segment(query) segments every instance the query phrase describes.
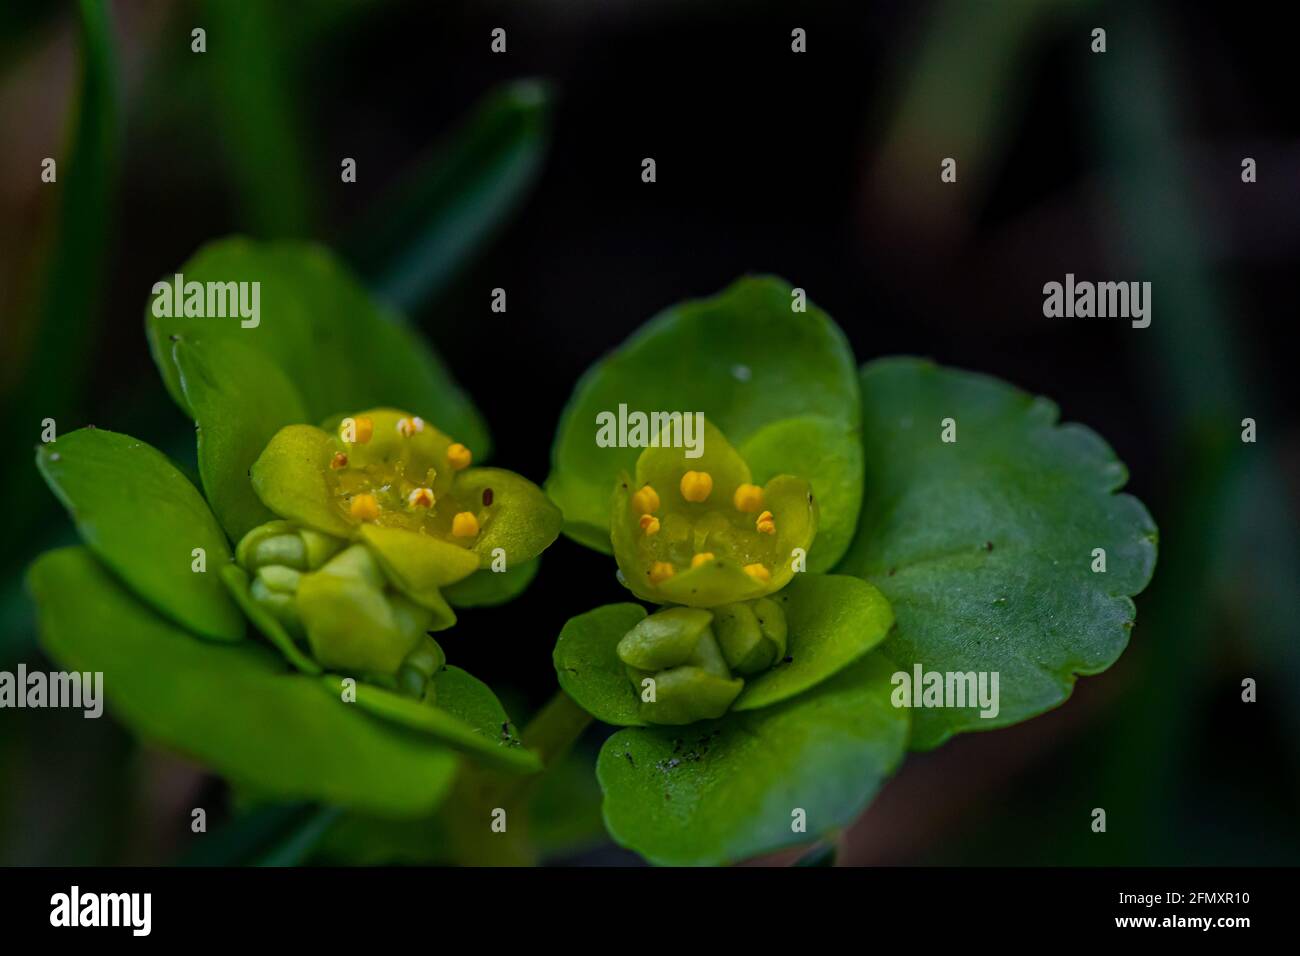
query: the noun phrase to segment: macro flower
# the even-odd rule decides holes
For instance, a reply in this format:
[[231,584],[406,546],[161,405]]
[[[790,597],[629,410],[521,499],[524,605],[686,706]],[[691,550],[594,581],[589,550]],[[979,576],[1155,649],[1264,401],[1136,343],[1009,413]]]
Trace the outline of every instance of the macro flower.
[[279,518],[248,531],[235,551],[241,574],[227,573],[232,588],[247,587],[249,597],[283,629],[276,643],[305,645],[312,659],[328,669],[359,675],[419,698],[425,697],[431,659],[441,663],[442,651],[428,634],[453,626],[457,617],[441,590],[495,563],[530,561],[559,534],[560,512],[533,483],[506,469],[472,467],[472,451],[410,412],[380,407],[337,418],[327,429],[291,424],[278,431],[250,468],[251,485],[261,502]]
[[[791,580],[817,534],[818,509],[809,481],[791,474],[776,474],[761,487],[753,483],[751,468],[717,428],[705,419],[701,456],[692,459],[665,439],[644,450],[637,460],[634,477],[623,472],[616,484],[610,525],[613,548],[623,582],[635,594],[646,601],[708,607],[756,598],[776,592]],[[787,463],[792,471],[798,462]]]

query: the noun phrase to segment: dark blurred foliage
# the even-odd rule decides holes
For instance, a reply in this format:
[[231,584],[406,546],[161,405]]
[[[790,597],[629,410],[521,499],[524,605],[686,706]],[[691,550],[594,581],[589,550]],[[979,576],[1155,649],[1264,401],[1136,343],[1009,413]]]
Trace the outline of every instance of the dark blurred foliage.
[[[1053,399],[1112,443],[1161,528],[1161,558],[1127,653],[1107,675],[1083,680],[1067,706],[1012,730],[960,738],[909,763],[841,843],[840,862],[1045,863],[1300,863],[1300,627],[1296,517],[1300,446],[1290,339],[1300,242],[1300,116],[1294,109],[1293,39],[1261,11],[1233,4],[1041,2],[748,3],[244,3],[111,3],[106,34],[83,43],[76,4],[10,4],[0,15],[0,401],[18,440],[1,479],[10,523],[0,604],[0,667],[39,658],[20,572],[37,550],[72,539],[68,524],[37,479],[26,450],[48,414],[66,431],[89,421],[140,436],[185,463],[193,457],[191,428],[166,398],[146,351],[141,323],[148,287],[209,239],[231,233],[318,238],[347,255],[379,295],[404,303],[490,421],[499,462],[542,481],[555,421],[581,371],[658,310],[754,271],[777,273],[807,290],[844,327],[860,360],[902,351],[997,375]],[[224,806],[223,787],[103,722],[8,711],[0,722],[0,862],[173,860],[184,851],[190,805]],[[554,691],[550,649],[567,616],[623,596],[609,560],[563,540],[547,553],[533,589],[509,607],[468,613],[444,643],[450,656],[527,712]],[[544,157],[540,133],[509,163],[447,162],[446,144],[467,126],[490,156],[498,133],[469,119],[488,93],[535,76],[557,95]],[[1144,331],[1120,321],[1043,319],[1041,286],[1069,272],[1084,278],[1153,281],[1154,324]],[[417,254],[443,206],[464,194],[516,209],[450,265]],[[42,157],[60,158],[60,187],[38,182]],[[99,50],[108,85],[78,79]],[[492,27],[508,29],[508,54],[488,52]],[[939,161],[958,158],[958,184],[940,184]],[[357,158],[358,183],[339,183],[341,157]],[[808,54],[789,53],[793,26],[808,30]],[[1244,416],[1259,421],[1259,444],[1239,442]],[[208,29],[208,54],[190,53],[192,27]],[[1240,703],[1242,678],[1259,681],[1259,704]],[[508,290],[509,312],[489,312],[491,288]],[[562,859],[625,861],[624,854],[568,852]],[[1240,182],[1242,157],[1258,160],[1259,183]],[[1108,809],[1108,833],[1090,832],[1092,807]],[[519,192],[493,196],[490,183],[518,175]],[[1108,53],[1091,54],[1089,32],[1106,27]],[[656,158],[658,182],[640,182],[644,156]]]

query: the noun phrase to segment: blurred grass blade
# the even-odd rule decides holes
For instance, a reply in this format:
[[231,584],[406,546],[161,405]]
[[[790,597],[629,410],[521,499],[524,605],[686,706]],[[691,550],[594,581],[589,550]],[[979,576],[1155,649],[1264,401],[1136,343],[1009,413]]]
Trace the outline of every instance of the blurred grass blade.
[[[4,411],[9,421],[21,417],[23,440],[35,440],[42,419],[53,418],[61,431],[76,423],[102,311],[100,305],[120,135],[116,67],[112,31],[104,0],[82,0],[79,6],[81,26],[80,77],[70,110],[68,143],[58,159],[58,205],[44,242],[44,273],[33,282],[34,299],[23,308],[32,325],[32,347],[23,374]],[[7,529],[9,541],[30,541],[34,531],[47,527],[56,502],[44,493],[35,467],[12,467],[0,482],[0,493],[6,501],[25,503],[11,512]],[[1,641],[6,659],[23,655],[31,648],[30,608],[19,586],[5,591]],[[0,565],[7,571],[28,561],[31,552],[20,546],[11,550]],[[65,532],[62,523],[56,523],[58,533]]]
[[548,142],[552,97],[546,85],[532,80],[513,83],[489,94],[437,154],[387,195],[346,245],[347,256],[377,296],[406,313],[432,298],[521,202],[536,177]]
[[267,805],[235,817],[209,836],[197,837],[193,849],[180,860],[180,865],[200,867],[219,866],[291,866],[304,862],[324,834],[341,813],[338,809],[307,803]]
[[245,229],[260,238],[306,237],[312,232],[311,163],[305,158],[299,118],[290,83],[291,53],[283,39],[287,31],[283,18],[264,0],[209,0],[203,7],[209,63],[212,67],[213,107],[227,146],[226,158],[238,190]]

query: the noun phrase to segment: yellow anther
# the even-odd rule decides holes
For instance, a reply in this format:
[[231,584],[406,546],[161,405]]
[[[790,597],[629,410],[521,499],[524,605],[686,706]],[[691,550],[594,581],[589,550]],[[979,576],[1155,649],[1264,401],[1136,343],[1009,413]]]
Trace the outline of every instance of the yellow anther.
[[697,553],[692,559],[691,564],[691,568],[696,568],[714,559],[714,554],[707,552]]
[[765,583],[769,582],[771,578],[771,572],[761,563],[746,565],[743,570],[756,580]]
[[686,501],[698,503],[708,499],[712,491],[713,483],[711,475],[707,472],[688,471],[681,477],[680,488],[682,496]]
[[353,518],[362,521],[373,521],[379,516],[380,508],[378,501],[373,494],[363,493],[352,497],[350,504],[350,513]]
[[776,528],[774,518],[771,512],[765,510],[757,517],[755,528],[761,533],[772,535],[776,533]]
[[762,487],[751,484],[742,484],[737,487],[733,497],[733,502],[736,509],[744,513],[753,513],[761,509],[764,499]]
[[648,575],[649,579],[652,584],[659,584],[675,575],[675,571],[671,563],[659,561],[652,564],[649,570]]
[[460,443],[453,443],[448,447],[447,454],[449,463],[452,469],[458,471],[469,467],[472,461],[472,454],[469,448]]
[[658,511],[661,503],[658,494],[652,486],[646,485],[632,495],[631,502],[636,513],[644,515]]
[[475,537],[479,532],[479,524],[474,514],[470,512],[461,512],[454,515],[452,526],[452,534],[457,537]]
[[660,522],[658,518],[650,514],[646,514],[641,516],[639,523],[641,529],[645,535],[650,536],[656,534],[660,531]]
[[411,491],[407,498],[407,502],[410,507],[428,509],[434,505],[436,500],[433,492],[430,488],[424,487],[419,487]]
[[338,452],[331,458],[330,467],[335,470],[345,468],[348,464],[348,456],[342,452]]
[[423,431],[424,427],[424,423],[421,418],[412,416],[400,418],[396,424],[397,430],[402,437],[412,437],[413,435]]
[[339,434],[342,441],[349,444],[364,444],[369,442],[373,435],[373,421],[367,417],[358,417],[356,418],[344,418],[340,426]]

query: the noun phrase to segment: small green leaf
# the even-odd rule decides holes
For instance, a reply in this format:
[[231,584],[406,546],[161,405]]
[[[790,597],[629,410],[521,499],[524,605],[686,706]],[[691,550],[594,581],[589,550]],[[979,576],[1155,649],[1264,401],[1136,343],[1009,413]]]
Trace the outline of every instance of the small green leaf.
[[[503,719],[489,728],[481,726],[486,715],[497,716],[487,697],[495,698],[490,689],[463,671],[450,677],[443,670],[435,681],[437,706],[414,700],[363,682],[355,683],[355,706],[382,720],[426,734],[443,744],[499,769],[527,773],[541,770],[541,765],[535,754],[521,747],[514,736],[503,736],[504,710],[500,710]],[[319,679],[331,699],[340,700],[343,693],[343,677],[328,673]],[[444,690],[449,698],[447,702],[470,717],[474,723],[467,722],[444,705],[442,698]]]
[[467,578],[444,589],[442,594],[453,607],[462,608],[495,607],[515,599],[527,589],[538,572],[541,560],[540,556],[523,562],[508,564],[505,571],[497,572],[487,569],[477,571]]
[[304,421],[307,413],[295,388],[266,356],[230,337],[204,342],[181,340],[173,345],[172,356],[179,375],[180,387],[197,426],[199,472],[208,501],[232,541],[239,541],[249,530],[275,517],[255,494],[249,477],[253,463],[280,428]]
[[735,711],[755,710],[794,696],[821,683],[853,662],[884,640],[893,622],[893,615],[888,602],[880,591],[860,579],[842,575],[809,574],[798,574],[790,585],[772,597],[784,611],[788,633],[787,658],[772,668],[748,679],[745,688],[732,706]]
[[103,673],[103,689],[116,716],[143,736],[203,762],[231,780],[277,798],[318,800],[380,814],[407,817],[430,812],[448,792],[458,764],[453,752],[427,739],[368,717],[353,706],[323,693],[318,678],[286,672],[278,656],[253,642],[227,646],[200,641],[149,611],[112,579],[84,548],[70,548],[44,553],[29,571],[28,585],[38,605],[43,646],[64,668]]
[[638,712],[638,697],[627,676],[626,668],[617,655],[618,642],[647,615],[645,610],[638,604],[623,603],[602,606],[568,620],[562,630],[552,655],[560,686],[583,709],[605,723],[626,726],[640,726],[644,724]]
[[[711,299],[687,302],[661,313],[610,355],[594,365],[581,380],[563,413],[552,451],[552,471],[545,488],[564,513],[566,534],[585,545],[610,554],[610,495],[621,472],[634,473],[640,448],[600,448],[595,441],[598,413],[628,411],[700,412],[741,450],[753,438],[764,476],[786,472],[809,480],[821,505],[820,532],[809,555],[809,568],[826,570],[838,560],[857,520],[857,498],[844,485],[861,459],[860,436],[861,409],[854,359],[841,331],[825,313],[810,304],[806,312],[792,311],[792,287],[776,278],[745,278]],[[788,456],[760,433],[777,422],[812,417],[806,431],[790,425]],[[804,475],[810,463],[845,461],[845,466]]]
[[[1058,408],[990,377],[943,368],[915,358],[891,358],[867,364],[862,372],[866,464],[865,501],[858,534],[838,571],[866,577],[886,594],[898,620],[882,651],[901,671],[986,672],[999,674],[998,715],[983,719],[978,706],[915,709],[912,747],[932,749],[954,733],[1007,726],[1049,710],[1068,698],[1077,675],[1100,673],[1125,649],[1136,612],[1131,597],[1144,589],[1155,567],[1157,531],[1149,514],[1136,498],[1115,492],[1125,483],[1127,470],[1101,438],[1082,425],[1057,425]],[[945,418],[954,419],[956,442],[940,440]],[[1106,572],[1093,572],[1094,548],[1105,550]]]
[[[174,621],[210,639],[237,641],[244,635],[245,621],[220,580],[220,568],[232,559],[227,541],[203,498],[184,475],[159,451],[129,436],[100,429],[79,429],[37,449],[37,466],[49,486],[69,512],[84,542],[142,598]],[[194,549],[203,548],[207,571],[192,570]]]
[[[890,705],[890,665],[875,655],[868,655],[813,691],[761,710],[729,714],[719,720],[678,728],[626,728],[609,737],[601,750],[596,771],[605,796],[604,813],[608,830],[617,842],[660,865],[713,865],[734,862],[792,845],[807,843],[854,820],[900,761],[907,742],[908,711]],[[801,810],[807,832],[795,832]]]
[[323,247],[299,242],[259,242],[234,238],[208,244],[176,270],[185,283],[246,283],[249,295],[258,282],[258,323],[245,328],[241,314],[186,316],[184,290],[179,304],[172,300],[172,316],[159,315],[165,296],[174,299],[176,275],[165,275],[154,288],[170,287],[172,294],[159,292],[152,299],[146,323],[153,356],[171,395],[183,410],[195,417],[184,391],[173,351],[178,342],[208,345],[217,340],[233,340],[264,355],[270,365],[277,366],[301,398],[310,423],[365,407],[394,406],[407,409],[471,448],[483,460],[489,452],[489,439],[481,418],[438,359],[419,337],[398,323],[394,315],[374,302],[358,283]]

